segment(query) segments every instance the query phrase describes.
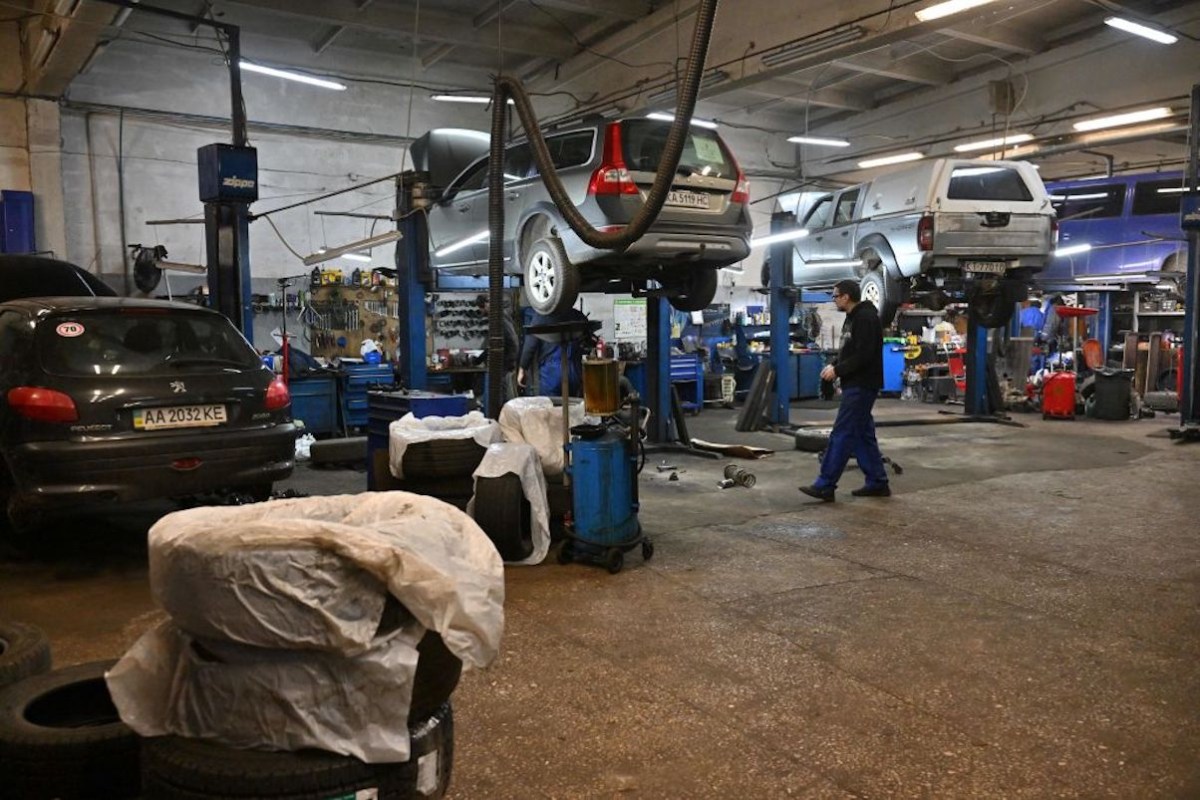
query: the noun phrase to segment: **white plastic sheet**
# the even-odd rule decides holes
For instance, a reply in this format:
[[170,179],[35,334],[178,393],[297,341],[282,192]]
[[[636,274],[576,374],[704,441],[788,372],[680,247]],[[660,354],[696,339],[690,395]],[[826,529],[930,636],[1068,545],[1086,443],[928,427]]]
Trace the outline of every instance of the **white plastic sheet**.
[[416,646],[425,630],[415,621],[354,658],[309,651],[269,650],[228,643],[196,640],[168,621],[145,634],[106,675],[109,690],[122,720],[141,736],[177,735],[218,741],[227,746],[288,751],[316,748],[359,758],[368,763],[402,762],[409,759],[408,717],[418,657]]
[[[499,419],[499,425],[505,440],[509,442],[529,444],[535,448],[541,461],[544,474],[551,477],[562,475],[564,462],[562,422],[562,411],[549,397],[523,397],[510,400],[503,406]],[[570,403],[570,425],[574,426],[586,422],[582,400]]]
[[[261,645],[286,648],[322,646],[349,654],[362,649],[364,633],[376,619],[374,600],[364,604],[361,617],[330,584],[361,570],[404,605],[424,627],[438,631],[449,650],[470,666],[485,667],[496,657],[504,623],[503,565],[491,541],[466,513],[434,498],[402,492],[374,492],[362,494],[290,499],[241,506],[196,508],[167,515],[149,531],[150,586],[158,601],[187,628],[199,627],[204,619],[207,631]],[[325,573],[295,585],[287,581],[294,565],[280,558],[281,551],[328,552],[346,565],[335,569],[322,557],[311,562],[325,564]],[[239,561],[260,574],[251,588],[237,582],[245,570]],[[190,598],[173,592],[171,583],[188,574]],[[370,583],[360,576],[348,578],[368,592]]]
[[501,430],[496,422],[488,419],[479,411],[473,411],[464,416],[452,417],[431,416],[418,419],[411,413],[389,424],[389,458],[391,474],[398,479],[404,479],[402,462],[407,447],[413,444],[435,440],[474,439],[482,448],[501,440]]
[[[537,451],[530,444],[498,443],[489,446],[483,460],[473,474],[474,478],[495,478],[511,473],[520,478],[524,495],[531,507],[533,552],[525,560],[513,563],[521,565],[538,565],[546,558],[550,545],[549,512],[546,483]],[[473,515],[475,502],[473,497],[467,508],[467,513]]]

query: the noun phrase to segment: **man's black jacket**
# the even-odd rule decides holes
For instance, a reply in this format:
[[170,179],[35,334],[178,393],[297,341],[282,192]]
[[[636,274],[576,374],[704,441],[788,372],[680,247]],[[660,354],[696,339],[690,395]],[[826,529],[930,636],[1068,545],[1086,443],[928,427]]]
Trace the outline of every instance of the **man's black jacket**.
[[861,301],[847,314],[842,332],[841,347],[834,371],[840,379],[843,387],[855,387],[878,390],[882,388],[883,379],[882,327],[876,308],[869,301]]

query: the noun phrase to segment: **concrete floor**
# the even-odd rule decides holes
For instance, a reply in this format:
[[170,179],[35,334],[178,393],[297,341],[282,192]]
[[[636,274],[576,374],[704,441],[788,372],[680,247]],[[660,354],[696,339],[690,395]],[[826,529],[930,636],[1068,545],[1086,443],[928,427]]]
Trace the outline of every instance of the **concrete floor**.
[[[1163,432],[1171,419],[1132,423],[1050,422],[1024,415],[1028,428],[975,424],[880,428],[882,446],[903,468],[890,499],[851,498],[860,476],[848,471],[837,504],[815,504],[795,490],[816,475],[816,456],[792,450],[789,436],[733,433],[732,412],[708,410],[689,421],[693,436],[779,448],[774,458],[742,464],[758,475],[756,488],[720,490],[715,485],[724,462],[668,454],[681,469],[678,483],[649,468],[642,477],[643,524],[658,550],[647,565],[633,552],[618,576],[583,565],[512,568],[507,573],[507,626],[502,655],[491,669],[467,675],[454,698],[458,727],[453,798],[715,797],[1200,797],[1200,493],[1196,489],[1198,448],[1173,444]],[[83,521],[37,560],[0,560],[0,616],[37,623],[51,634],[58,665],[117,655],[158,618],[146,586],[143,513],[113,522]],[[335,493],[362,488],[362,473],[301,470],[289,484],[305,491]],[[931,406],[881,403],[879,419],[938,416]],[[829,421],[832,410],[797,409],[792,421]]]

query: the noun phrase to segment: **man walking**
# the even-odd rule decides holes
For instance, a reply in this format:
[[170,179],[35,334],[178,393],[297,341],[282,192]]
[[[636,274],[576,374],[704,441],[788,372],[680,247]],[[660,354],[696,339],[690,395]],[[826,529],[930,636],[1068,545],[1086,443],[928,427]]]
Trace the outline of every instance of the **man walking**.
[[855,456],[865,478],[865,485],[851,492],[854,496],[885,497],[891,493],[875,433],[872,409],[883,383],[882,327],[877,310],[869,301],[862,301],[859,283],[844,279],[834,286],[833,299],[838,309],[846,313],[840,350],[835,364],[827,365],[820,374],[823,380],[831,381],[836,377],[841,379],[842,397],[828,446],[821,463],[820,475],[812,485],[800,487],[800,492],[826,502],[833,502],[837,485],[851,455]]

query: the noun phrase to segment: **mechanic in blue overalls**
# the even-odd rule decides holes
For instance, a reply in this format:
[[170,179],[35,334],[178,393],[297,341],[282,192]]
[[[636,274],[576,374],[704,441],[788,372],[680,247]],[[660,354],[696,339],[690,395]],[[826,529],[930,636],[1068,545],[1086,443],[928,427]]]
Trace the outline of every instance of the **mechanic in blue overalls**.
[[[531,334],[526,334],[521,350],[517,377],[518,389],[523,392],[528,386],[533,369],[536,364],[538,377],[537,394],[553,397],[561,396],[561,347],[568,347],[568,394],[575,397],[582,396],[582,359],[589,343],[581,339],[562,344],[546,342]],[[572,308],[554,315],[534,315],[530,324],[535,325],[580,321],[585,322],[589,319],[579,310]]]

